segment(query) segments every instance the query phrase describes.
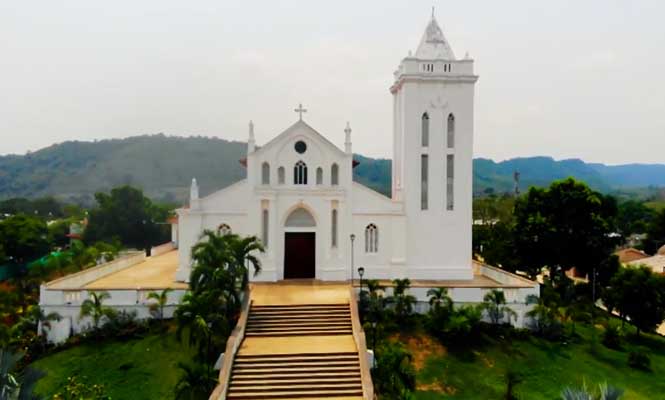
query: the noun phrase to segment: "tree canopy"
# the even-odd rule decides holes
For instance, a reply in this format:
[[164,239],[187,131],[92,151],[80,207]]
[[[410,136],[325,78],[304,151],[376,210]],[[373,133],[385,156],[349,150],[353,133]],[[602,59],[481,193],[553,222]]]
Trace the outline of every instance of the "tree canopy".
[[41,219],[23,214],[19,214],[10,217],[0,222],[0,243],[2,243],[2,252],[4,252],[5,257],[18,264],[26,263],[42,256],[49,250],[49,246],[47,238],[47,227],[45,222]]
[[87,243],[102,241],[112,242],[116,239],[126,246],[137,248],[145,248],[166,242],[170,238],[165,225],[158,225],[158,223],[165,223],[169,212],[167,208],[154,204],[151,200],[144,196],[141,190],[128,186],[122,186],[111,190],[110,194],[98,193],[95,196],[98,206],[90,211],[88,225],[85,231],[84,238]]

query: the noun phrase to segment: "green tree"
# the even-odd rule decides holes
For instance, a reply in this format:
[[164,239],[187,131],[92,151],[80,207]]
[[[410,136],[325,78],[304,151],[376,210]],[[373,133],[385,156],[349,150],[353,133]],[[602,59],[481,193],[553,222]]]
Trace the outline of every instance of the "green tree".
[[157,315],[159,320],[163,322],[164,316],[164,309],[166,305],[168,300],[168,295],[174,290],[171,288],[167,288],[159,292],[150,292],[147,297],[149,299],[154,300],[154,302],[150,304],[150,310],[153,314]]
[[605,274],[602,270],[598,271],[604,264],[613,251],[616,240],[610,234],[616,230],[614,224],[617,208],[614,198],[592,191],[587,185],[572,178],[555,182],[547,189],[531,188],[528,193],[517,201],[515,209],[515,246],[519,261],[533,278],[546,266],[555,280],[563,279],[563,273],[574,266],[583,272],[589,273],[596,269],[597,274]]
[[490,319],[491,323],[495,325],[501,323],[507,316],[509,324],[513,319],[517,320],[517,314],[510,307],[506,306],[505,294],[501,290],[493,289],[484,295],[482,306]]
[[61,315],[57,312],[53,312],[46,314],[39,305],[29,305],[27,311],[23,317],[14,325],[13,329],[20,332],[30,331],[41,336],[46,337],[47,333],[52,327],[52,322],[56,322],[62,319]]
[[169,233],[162,224],[158,226],[157,222],[164,222],[168,215],[167,211],[152,203],[148,198],[144,196],[141,190],[128,186],[122,186],[111,190],[110,194],[96,193],[95,197],[98,206],[90,211],[88,225],[84,233],[84,238],[87,243],[93,243],[99,241],[111,242],[117,238],[124,246],[142,249],[168,241]]
[[99,325],[103,318],[111,318],[115,315],[115,311],[111,308],[103,305],[103,302],[111,297],[109,293],[105,291],[100,292],[89,292],[89,297],[81,303],[80,318],[87,317],[91,317],[93,321],[93,326],[95,330],[99,330]]
[[652,221],[648,224],[647,229],[647,237],[643,244],[645,252],[651,254],[655,254],[661,246],[665,245],[665,208],[662,208],[656,215]]
[[642,266],[638,268],[621,268],[617,274],[611,279],[606,298],[613,308],[616,308],[623,319],[630,318],[631,323],[637,327],[638,336],[641,330],[652,331],[665,320],[665,277],[653,273],[650,268]]
[[653,220],[656,214],[653,209],[646,206],[643,202],[635,200],[628,200],[618,204],[617,223],[618,231],[625,237],[626,237],[632,234],[647,232],[647,228]]
[[175,400],[204,400],[209,398],[210,394],[216,386],[217,378],[205,364],[197,363],[187,364],[180,362],[177,367],[181,370],[181,375],[174,389]]
[[416,298],[408,293],[408,288],[409,290],[411,281],[407,278],[402,279],[395,279],[392,281],[393,285],[393,295],[387,299],[388,304],[391,304],[396,317],[399,322],[405,322],[413,313],[413,307],[416,302]]
[[43,256],[49,249],[47,238],[47,227],[45,222],[38,218],[21,214],[10,217],[0,222],[0,243],[2,243],[5,254],[12,262],[19,264],[23,264]]
[[415,388],[416,378],[416,374],[412,364],[412,355],[401,344],[388,342],[379,347],[376,354],[376,365],[372,372],[372,377],[377,391],[381,399],[399,400],[411,398],[411,393]]

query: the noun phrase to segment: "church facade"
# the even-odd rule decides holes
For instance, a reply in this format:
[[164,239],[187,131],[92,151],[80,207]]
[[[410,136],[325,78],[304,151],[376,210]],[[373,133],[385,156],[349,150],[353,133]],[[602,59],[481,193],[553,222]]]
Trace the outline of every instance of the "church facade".
[[267,250],[261,255],[262,272],[252,279],[258,281],[275,281],[285,279],[317,279],[327,281],[342,281],[352,279],[355,267],[362,266],[370,279],[472,280],[474,275],[472,260],[472,180],[474,89],[477,79],[471,58],[457,59],[433,16],[416,51],[402,60],[395,72],[390,92],[393,98],[393,131],[379,134],[378,140],[393,140],[392,195],[387,197],[353,181],[352,132],[348,122],[344,130],[345,146],[341,150],[304,121],[302,105],[296,110],[301,116],[295,123],[259,148],[254,141],[253,125],[250,121],[247,156],[242,161],[247,170],[247,178],[200,199],[195,178],[192,182],[189,206],[177,210],[178,222],[174,229],[174,239],[179,249],[177,280],[187,282],[191,269],[190,250],[205,229],[258,236]]

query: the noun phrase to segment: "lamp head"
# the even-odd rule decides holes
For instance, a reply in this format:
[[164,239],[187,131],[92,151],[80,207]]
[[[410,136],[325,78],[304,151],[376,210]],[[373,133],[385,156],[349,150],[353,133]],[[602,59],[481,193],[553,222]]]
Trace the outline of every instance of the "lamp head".
[[350,237],[351,241],[353,242],[355,239],[355,234],[351,234]]
[[359,267],[358,270],[359,275],[362,280],[362,278],[363,276],[365,271],[364,268],[365,267]]

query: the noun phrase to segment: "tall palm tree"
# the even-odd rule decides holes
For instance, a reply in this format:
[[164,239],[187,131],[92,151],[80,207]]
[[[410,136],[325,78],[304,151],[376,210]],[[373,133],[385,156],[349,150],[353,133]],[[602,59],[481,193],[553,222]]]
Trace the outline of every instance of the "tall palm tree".
[[506,306],[506,300],[503,291],[495,289],[493,289],[484,296],[483,307],[487,313],[493,325],[495,325],[501,322],[507,315],[509,323],[513,319],[517,319],[517,314],[510,307]]
[[105,291],[100,292],[89,292],[89,298],[82,302],[79,318],[90,317],[93,319],[94,330],[98,330],[100,321],[105,317],[110,319],[115,313],[113,309],[103,305],[104,300],[108,299],[111,297],[109,293]]
[[37,334],[42,336],[46,336],[47,330],[50,330],[52,326],[51,322],[56,321],[60,321],[62,318],[58,312],[44,313],[43,309],[37,305],[30,305],[28,308],[26,313],[13,328],[14,329],[21,332],[28,330],[33,331]]
[[230,328],[224,308],[219,305],[213,291],[196,294],[191,292],[186,293],[176,311],[175,316],[177,323],[176,337],[181,341],[183,338],[183,333],[187,333],[188,344],[191,346],[197,346],[199,351],[199,355],[202,359],[208,357],[210,345],[219,345],[222,343],[210,343],[214,341],[213,334],[220,338],[226,338],[230,332]]
[[403,279],[393,279],[393,296],[389,297],[389,302],[393,304],[394,310],[399,320],[403,320],[409,317],[413,311],[413,306],[416,302],[416,298],[414,296],[407,294],[407,291],[410,286],[410,281],[407,277]]
[[259,239],[255,236],[250,236],[242,238],[237,235],[225,235],[226,239],[230,244],[230,248],[233,259],[233,263],[232,268],[242,272],[242,279],[240,289],[242,292],[246,289],[249,279],[249,265],[253,266],[254,276],[261,272],[261,261],[255,256],[256,252],[264,252],[264,248]]
[[427,291],[427,295],[429,298],[429,303],[432,308],[436,310],[441,309],[452,310],[453,302],[451,298],[449,297],[447,288],[432,288]]
[[160,322],[163,322],[164,316],[164,309],[167,303],[168,299],[168,294],[174,290],[171,288],[167,288],[159,292],[152,292],[148,294],[147,298],[150,299],[155,300],[155,302],[150,304],[150,308],[151,312],[156,313],[158,315]]

